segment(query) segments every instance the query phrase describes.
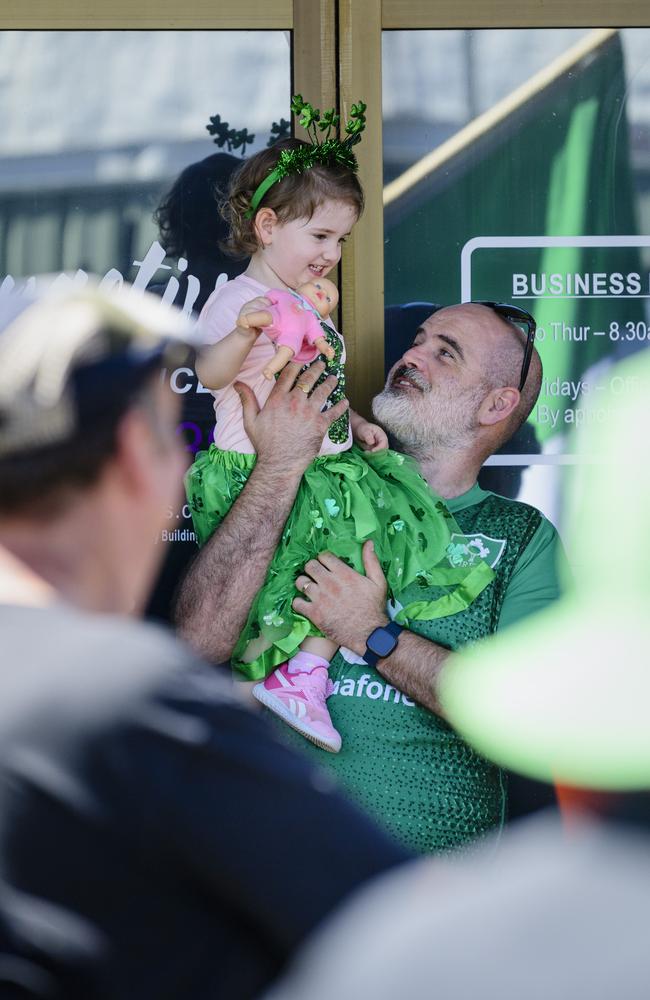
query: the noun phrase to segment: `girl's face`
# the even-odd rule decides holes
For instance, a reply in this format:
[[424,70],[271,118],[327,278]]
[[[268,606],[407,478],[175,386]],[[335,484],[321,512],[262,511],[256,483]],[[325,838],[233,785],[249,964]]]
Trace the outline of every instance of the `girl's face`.
[[268,234],[269,240],[263,252],[264,261],[282,281],[285,285],[295,289],[300,285],[326,276],[339,261],[342,245],[357,220],[357,211],[354,205],[346,201],[328,200],[316,209],[311,218],[304,218],[282,223],[276,220],[272,225]]

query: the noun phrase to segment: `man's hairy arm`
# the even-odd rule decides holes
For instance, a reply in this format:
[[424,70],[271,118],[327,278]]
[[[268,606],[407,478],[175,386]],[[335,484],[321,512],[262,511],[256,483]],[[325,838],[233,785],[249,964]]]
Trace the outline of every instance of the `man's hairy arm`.
[[[363,551],[363,559],[366,575],[362,576],[331,553],[321,553],[318,558],[307,563],[304,574],[298,577],[296,584],[301,591],[308,582],[308,599],[296,598],[293,602],[293,609],[309,618],[329,639],[361,656],[366,652],[366,638],[375,628],[386,625],[389,621],[386,611],[386,582],[371,542],[366,542]],[[395,687],[437,715],[443,715],[437,696],[437,682],[444,663],[451,654],[448,649],[406,630],[400,634],[398,646],[390,656],[377,662],[377,671]],[[354,608],[354,615],[345,611]]]
[[388,658],[378,660],[377,671],[395,687],[426,708],[440,716],[444,715],[438,699],[437,689],[438,679],[442,669],[451,654],[449,650],[406,629],[400,635],[398,646]]
[[243,491],[216,532],[200,551],[181,584],[176,601],[175,618],[179,633],[204,657],[214,662],[227,661],[244,625],[253,599],[262,585],[306,467],[318,452],[329,427],[348,407],[345,399],[325,412],[320,412],[337,382],[331,377],[308,395],[300,386],[311,389],[324,370],[323,362],[316,362],[298,378],[301,368],[296,364],[287,365],[279,377],[264,407],[260,410],[251,389],[242,383],[236,383],[242,402],[246,432],[256,448],[257,462]]
[[176,601],[175,616],[178,632],[204,657],[214,662],[227,661],[245,623],[252,600],[264,581],[266,573],[294,499],[300,479],[257,463],[242,493],[218,529],[197,555],[180,587]]

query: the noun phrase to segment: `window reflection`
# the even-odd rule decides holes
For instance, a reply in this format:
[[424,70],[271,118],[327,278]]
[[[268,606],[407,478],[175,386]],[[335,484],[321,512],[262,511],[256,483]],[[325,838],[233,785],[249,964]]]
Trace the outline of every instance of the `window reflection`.
[[[650,65],[647,30],[595,31],[575,30],[397,32],[384,34],[384,71],[386,300],[389,305],[420,300],[448,303],[469,298],[514,301],[535,313],[540,329],[539,346],[546,374],[541,397],[521,440],[511,442],[505,451],[533,455],[519,494],[555,516],[558,475],[570,457],[572,429],[595,413],[598,390],[606,388],[612,361],[647,346],[650,258],[644,237],[650,211]],[[513,467],[497,477],[515,480],[526,459],[512,457]]]
[[[217,151],[205,129],[209,118],[217,113],[239,130],[245,128],[256,136],[247,153],[267,144],[272,122],[288,115],[290,80],[290,49],[285,32],[8,31],[0,34],[0,280],[78,268],[104,275],[112,267],[130,279],[138,272],[133,262],[144,259],[158,233],[151,217],[161,195],[184,167]],[[166,274],[157,268],[158,281]]]

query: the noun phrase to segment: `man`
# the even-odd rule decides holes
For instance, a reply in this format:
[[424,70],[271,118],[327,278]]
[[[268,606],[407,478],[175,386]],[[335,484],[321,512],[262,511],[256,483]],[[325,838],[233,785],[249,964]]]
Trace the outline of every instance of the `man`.
[[[435,621],[411,621],[399,636],[387,635],[386,584],[369,542],[364,549],[365,578],[326,552],[308,564],[296,584],[303,595],[293,605],[343,648],[330,668],[335,690],[328,705],[334,724],[343,737],[343,750],[335,756],[312,750],[390,830],[418,851],[444,850],[472,839],[501,822],[505,809],[504,774],[472,751],[443,720],[436,689],[438,674],[450,651],[505,627],[551,603],[560,593],[555,563],[559,542],[555,530],[536,509],[483,492],[475,481],[482,465],[526,420],[540,391],[541,365],[538,354],[509,316],[525,321],[532,335],[534,320],[516,308],[468,304],[440,309],[421,324],[412,346],[389,372],[386,388],[373,402],[373,414],[418,462],[430,486],[445,499],[462,532],[449,557],[466,565],[481,556],[494,568],[495,580],[465,612]],[[179,597],[178,615],[182,630],[206,655],[225,660],[236,638],[256,589],[260,585],[297,486],[294,470],[283,479],[282,461],[295,470],[296,448],[276,454],[275,480],[268,466],[252,479],[219,531],[199,555]],[[424,579],[399,597],[399,606],[432,597]],[[252,396],[241,386],[244,411],[253,428],[258,417]],[[252,556],[235,574],[236,546],[253,546]],[[218,638],[210,627],[218,611],[224,630]]]
[[[178,403],[159,378],[162,365],[179,361],[179,319],[157,300],[130,291],[108,297],[95,291],[29,304],[14,300],[0,325],[0,620],[3,659],[0,675],[0,995],[58,998],[106,998],[251,997],[270,981],[299,941],[351,888],[406,856],[333,792],[330,780],[280,744],[262,719],[249,713],[233,695],[228,682],[161,630],[126,618],[143,607],[162,552],[155,540],[180,489],[184,457],[177,431]],[[322,436],[332,415],[319,413],[333,385],[324,385],[309,399],[286,378],[274,394],[299,417],[303,449]]]

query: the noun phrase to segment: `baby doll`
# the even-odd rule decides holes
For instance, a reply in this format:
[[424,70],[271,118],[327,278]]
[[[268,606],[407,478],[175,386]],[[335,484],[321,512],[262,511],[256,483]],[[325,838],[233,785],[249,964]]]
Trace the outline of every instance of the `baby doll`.
[[339,302],[338,289],[330,280],[323,278],[301,284],[296,291],[272,289],[264,294],[271,303],[271,309],[240,315],[238,325],[246,329],[263,327],[266,336],[277,344],[275,357],[263,368],[263,375],[270,380],[292,360],[305,364],[314,360],[320,352],[330,361],[334,356],[334,349],[327,343],[320,321],[328,318]]

